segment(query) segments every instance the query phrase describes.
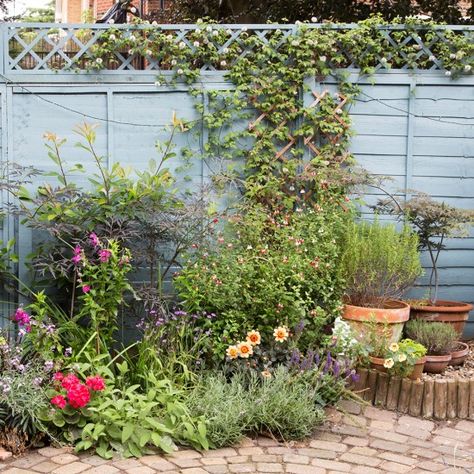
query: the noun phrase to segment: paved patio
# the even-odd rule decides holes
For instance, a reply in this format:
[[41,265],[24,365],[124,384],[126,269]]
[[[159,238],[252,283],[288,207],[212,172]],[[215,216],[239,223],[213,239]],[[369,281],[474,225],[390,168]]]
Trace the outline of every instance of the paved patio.
[[423,472],[452,473],[474,473],[474,421],[457,420],[440,423],[400,415],[370,407],[361,410],[357,404],[347,404],[347,415],[330,409],[328,423],[309,441],[298,443],[282,444],[267,438],[246,439],[237,447],[211,451],[202,454],[192,450],[180,451],[171,456],[146,456],[138,460],[133,459],[105,461],[96,456],[88,454],[75,455],[66,449],[44,448],[17,459],[12,459],[0,464],[0,474],[27,474],[42,473],[65,474],[110,474],[117,473],[138,474],[165,473],[169,474],[274,473],[315,474],[345,472],[365,474],[384,473],[419,473]]

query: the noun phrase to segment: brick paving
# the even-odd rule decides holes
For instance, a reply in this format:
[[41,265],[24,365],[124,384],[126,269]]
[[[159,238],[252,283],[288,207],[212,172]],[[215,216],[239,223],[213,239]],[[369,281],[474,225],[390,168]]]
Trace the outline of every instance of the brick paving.
[[268,438],[245,439],[237,447],[220,449],[202,453],[192,450],[181,450],[170,456],[150,455],[137,459],[119,459],[107,461],[95,455],[84,453],[77,455],[66,448],[43,448],[16,459],[11,457],[0,463],[0,474],[33,474],[38,473],[71,474],[81,473],[88,474],[149,474],[156,473],[179,474],[276,473],[311,474],[355,473],[364,474],[389,473],[474,473],[474,421],[456,420],[441,423],[397,414],[371,407],[362,408],[353,402],[343,404],[344,412],[328,409],[328,420],[311,439],[303,442],[281,443]]

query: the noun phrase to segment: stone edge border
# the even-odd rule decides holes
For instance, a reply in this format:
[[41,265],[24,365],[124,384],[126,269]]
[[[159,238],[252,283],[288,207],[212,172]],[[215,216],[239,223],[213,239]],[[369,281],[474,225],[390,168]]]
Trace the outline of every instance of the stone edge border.
[[474,420],[474,378],[466,379],[457,378],[434,380],[413,380],[388,375],[373,369],[361,369],[356,370],[360,379],[352,386],[352,391],[359,395],[363,400],[375,406],[389,410],[417,417],[432,418],[439,420],[457,419],[467,419]]

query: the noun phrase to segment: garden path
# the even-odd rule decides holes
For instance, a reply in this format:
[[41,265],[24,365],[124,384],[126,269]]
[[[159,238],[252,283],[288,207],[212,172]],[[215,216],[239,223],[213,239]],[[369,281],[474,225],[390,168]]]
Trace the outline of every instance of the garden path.
[[414,418],[371,407],[362,408],[351,402],[345,405],[345,413],[328,410],[328,420],[311,440],[286,445],[267,438],[245,439],[238,447],[221,449],[203,453],[191,450],[184,450],[167,457],[156,455],[135,459],[106,461],[94,455],[86,454],[76,455],[65,449],[43,448],[16,459],[11,458],[0,464],[0,474],[29,474],[42,473],[65,474],[112,474],[116,473],[139,474],[166,473],[171,474],[274,473],[312,474],[345,472],[365,474],[386,473],[425,473],[429,472],[446,473],[474,473],[474,421],[456,420],[441,423]]

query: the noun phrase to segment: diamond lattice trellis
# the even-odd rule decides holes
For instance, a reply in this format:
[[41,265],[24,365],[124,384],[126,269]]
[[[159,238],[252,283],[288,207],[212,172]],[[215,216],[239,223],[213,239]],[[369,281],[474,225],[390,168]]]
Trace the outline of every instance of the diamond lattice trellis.
[[[52,71],[84,70],[90,68],[90,60],[94,55],[94,49],[100,45],[108,29],[113,27],[126,36],[134,33],[143,37],[152,36],[156,31],[171,34],[176,44],[183,42],[191,51],[195,49],[192,38],[197,25],[161,25],[154,28],[144,25],[101,25],[31,24],[12,23],[2,25],[6,29],[4,37],[8,43],[6,71]],[[468,37],[474,41],[474,27],[441,27],[435,30],[430,41],[423,41],[417,32],[411,32],[402,39],[396,37],[404,26],[380,26],[380,33],[397,53],[397,58],[385,57],[377,57],[373,66],[377,70],[388,68],[386,63],[394,59],[397,68],[404,69],[410,68],[414,61],[424,61],[424,69],[437,70],[443,67],[436,55],[436,48],[447,41],[445,34],[446,29]],[[271,25],[259,26],[221,25],[212,28],[226,32],[226,39],[215,39],[210,34],[208,44],[212,44],[220,54],[231,46],[237,47],[238,53],[229,63],[256,52],[259,44],[246,45],[243,40],[250,35],[255,35],[263,44],[268,45],[271,37],[278,29],[281,36],[273,48],[277,52],[286,45],[289,36],[297,32],[297,25]],[[154,57],[126,50],[118,50],[104,64],[106,70],[120,70],[133,72],[148,71],[162,71],[170,68],[160,57]],[[344,68],[356,68],[360,67],[347,50],[341,46],[339,51],[346,59],[337,66]],[[204,61],[199,67],[201,71],[214,71],[223,69],[222,65]],[[356,28],[356,25],[330,26],[325,25],[325,29],[347,30]],[[306,25],[305,28],[322,28],[318,25]],[[328,57],[329,64],[334,66]]]

